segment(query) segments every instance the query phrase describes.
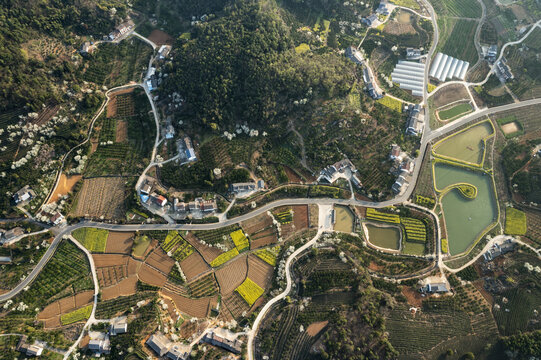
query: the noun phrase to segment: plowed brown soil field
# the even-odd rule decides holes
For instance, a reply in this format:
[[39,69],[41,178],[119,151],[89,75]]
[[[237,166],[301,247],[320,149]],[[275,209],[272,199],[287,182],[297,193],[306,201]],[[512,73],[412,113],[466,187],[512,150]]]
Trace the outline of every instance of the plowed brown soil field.
[[136,287],[138,279],[136,275],[132,275],[124,279],[117,284],[106,288],[101,289],[102,295],[102,300],[107,300],[119,297],[120,296],[125,296],[132,295],[136,293]]
[[220,291],[222,295],[230,294],[232,292],[244,281],[247,273],[248,268],[247,264],[247,260],[245,256],[240,256],[226,266],[220,269],[215,272],[216,278],[220,287]]
[[194,252],[180,263],[181,268],[185,275],[188,282],[190,282],[201,274],[209,270],[210,268],[198,252]]
[[169,274],[169,273],[174,265],[174,260],[165,253],[161,248],[162,247],[158,247],[146,258],[145,263],[150,265],[155,268],[161,271],[165,274]]
[[134,233],[128,232],[118,232],[110,231],[108,236],[106,248],[105,253],[114,253],[127,254],[127,255],[131,254],[131,250],[133,242]]
[[197,238],[190,232],[185,236],[186,240],[199,251],[207,263],[209,263],[213,260],[223,252],[217,248],[213,247],[210,247],[199,242]]
[[166,275],[165,275],[146,264],[143,264],[139,270],[137,275],[141,281],[147,284],[155,286],[161,287],[165,284],[166,280]]
[[266,289],[271,285],[272,277],[274,272],[274,268],[261,259],[254,255],[248,255],[248,272],[247,276],[262,288]]
[[210,310],[210,305],[211,301],[215,300],[216,296],[214,297],[201,298],[197,299],[192,299],[178,295],[167,290],[160,291],[165,296],[171,298],[178,310],[183,313],[187,314],[193,317],[203,318],[207,316]]

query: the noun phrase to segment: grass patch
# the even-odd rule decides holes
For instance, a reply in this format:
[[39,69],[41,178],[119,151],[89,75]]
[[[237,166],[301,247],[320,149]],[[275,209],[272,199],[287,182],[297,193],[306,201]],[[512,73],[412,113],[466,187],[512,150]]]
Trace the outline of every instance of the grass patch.
[[296,47],[295,48],[296,53],[299,54],[301,54],[310,51],[310,47],[309,45],[305,43],[302,43]]
[[132,249],[132,255],[138,257],[142,257],[146,251],[151,241],[150,237],[144,235],[142,236],[137,236],[134,241],[134,243]]
[[396,112],[401,113],[402,111],[402,102],[388,96],[386,96],[376,101],[380,104]]
[[527,228],[527,223],[526,214],[522,211],[507,206],[506,210],[505,231],[504,229],[505,234],[510,235],[525,235]]
[[66,314],[61,315],[61,321],[62,325],[67,325],[86,320],[90,317],[92,310],[93,305],[88,305],[84,307],[71,312]]
[[448,120],[453,119],[461,115],[463,115],[472,111],[472,106],[468,103],[463,103],[451,107],[451,108],[446,109],[438,112],[438,115],[441,120]]
[[255,301],[264,293],[264,290],[258,285],[250,279],[246,278],[245,280],[236,290],[247,303],[252,306]]
[[99,252],[104,253],[106,247],[108,235],[109,231],[104,229],[88,228],[80,228],[73,231],[72,236],[78,241],[87,249],[91,252]]
[[428,93],[430,93],[436,89],[436,85],[434,85],[430,83],[427,84],[427,89]]

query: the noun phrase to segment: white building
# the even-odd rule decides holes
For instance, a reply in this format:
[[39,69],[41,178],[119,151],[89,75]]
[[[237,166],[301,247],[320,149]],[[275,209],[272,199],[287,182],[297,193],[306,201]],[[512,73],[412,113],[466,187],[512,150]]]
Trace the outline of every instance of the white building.
[[433,61],[430,69],[429,76],[437,79],[442,82],[453,79],[465,80],[465,77],[470,64],[469,63],[441,53],[437,53]]

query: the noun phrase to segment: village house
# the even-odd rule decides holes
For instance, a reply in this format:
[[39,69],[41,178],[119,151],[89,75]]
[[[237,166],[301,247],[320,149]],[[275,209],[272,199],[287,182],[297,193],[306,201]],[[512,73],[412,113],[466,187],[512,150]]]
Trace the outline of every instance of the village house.
[[141,188],[140,192],[145,195],[149,196],[152,189],[151,183],[145,182],[143,186]]
[[363,61],[362,55],[357,49],[357,48],[351,46],[345,49],[345,56],[349,59],[355,63],[362,65]]
[[13,195],[13,199],[15,203],[15,204],[19,204],[27,202],[34,198],[36,196],[35,192],[31,189],[29,185],[26,185],[26,186],[22,188]]
[[167,358],[171,359],[172,360],[186,360],[189,358],[191,351],[191,347],[187,345],[178,344],[174,344],[167,353]]
[[392,190],[397,194],[399,194],[401,193],[404,186],[406,186],[406,188],[409,184],[406,179],[403,175],[400,175],[392,186]]
[[125,322],[121,322],[111,325],[110,330],[110,335],[114,336],[120,334],[126,333],[127,331],[127,323]]
[[91,53],[92,46],[91,42],[87,41],[85,42],[84,42],[80,50],[80,54],[82,55],[86,55]]
[[112,41],[119,37],[120,37],[126,34],[133,29],[135,25],[133,21],[131,19],[124,22],[119,25],[110,33],[108,38]]
[[503,58],[495,63],[495,72],[501,82],[506,82],[506,81],[514,79],[514,75],[512,74],[511,70],[507,64],[507,59]]
[[186,157],[189,162],[192,162],[197,160],[194,149],[192,145],[192,143],[189,137],[185,137],[184,139],[185,147],[185,153]]
[[37,357],[41,356],[43,351],[43,347],[38,345],[31,345],[26,343],[28,339],[26,335],[23,335],[19,341],[16,347],[16,351],[18,351],[28,356],[32,356]]
[[158,56],[159,60],[164,60],[169,54],[171,50],[171,46],[167,45],[163,45],[159,48],[158,52]]
[[165,206],[167,203],[167,199],[162,195],[160,195],[156,193],[152,193],[150,196],[150,200],[156,204],[161,207]]
[[420,289],[419,288],[419,292],[432,294],[437,293],[445,293],[449,292],[449,289],[446,283],[435,283],[431,284],[428,284]]
[[110,343],[109,339],[104,335],[106,334],[100,334],[104,338],[97,339],[93,339],[89,341],[87,348],[91,351],[97,354],[108,354],[110,351]]
[[370,27],[378,20],[378,16],[376,14],[372,14],[369,16],[361,19],[361,23],[369,27]]
[[0,264],[10,264],[12,263],[12,259],[11,256],[0,256]]
[[261,180],[257,182],[232,183],[229,187],[229,192],[237,195],[238,196],[246,195],[248,193],[258,190],[263,190],[265,185],[263,181]]
[[407,60],[418,60],[421,56],[421,50],[419,49],[411,48],[407,48],[406,51],[406,56]]
[[514,250],[515,246],[515,244],[511,239],[507,239],[506,241],[501,244],[494,244],[488,251],[483,254],[484,261],[487,262],[491,261],[498,257]]
[[392,144],[391,147],[391,151],[389,157],[391,161],[397,161],[401,162],[403,157],[403,154],[400,146],[396,144]]
[[173,207],[174,211],[179,212],[186,212],[186,205],[183,201],[182,203],[178,198],[175,198],[173,201]]
[[171,344],[169,340],[162,334],[161,333],[157,333],[150,336],[146,343],[153,351],[161,357],[163,357],[169,350],[169,348]]
[[496,45],[492,45],[488,47],[485,54],[485,58],[492,64],[495,62],[498,56],[498,46]]
[[406,134],[409,135],[419,136],[423,132],[424,126],[424,115],[423,110],[419,104],[405,108],[408,112],[408,116]]
[[414,166],[415,164],[413,160],[409,158],[406,158],[401,164],[399,170],[400,168],[401,173],[407,175],[411,175],[413,174]]
[[376,13],[384,16],[388,16],[390,14],[389,10],[386,5],[385,3],[381,2],[376,10]]
[[210,331],[202,338],[201,342],[205,342],[215,346],[219,347],[236,354],[240,354],[242,347],[243,342],[237,339],[237,335],[230,332],[230,331],[219,328]]

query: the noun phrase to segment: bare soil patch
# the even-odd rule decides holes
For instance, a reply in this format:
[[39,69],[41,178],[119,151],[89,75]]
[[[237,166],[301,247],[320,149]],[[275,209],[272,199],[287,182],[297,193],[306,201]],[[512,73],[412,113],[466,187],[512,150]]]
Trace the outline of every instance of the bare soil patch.
[[72,189],[78,181],[82,179],[82,175],[73,175],[68,177],[63,173],[60,178],[58,185],[53,194],[47,203],[50,203],[58,201],[59,197],[63,195],[66,195],[71,192]]
[[94,293],[92,290],[88,290],[90,291],[86,291],[76,294],[75,297],[75,307],[78,308],[82,307],[92,302]]
[[126,296],[135,294],[137,289],[137,283],[138,279],[136,275],[132,275],[122,280],[115,285],[105,288],[101,289],[102,293],[102,300],[107,300],[119,297],[120,296]]
[[401,23],[396,21],[391,21],[384,26],[383,32],[389,34],[394,35],[415,34],[416,32],[414,27],[410,24]]
[[210,307],[211,301],[215,300],[216,296],[212,297],[203,298],[195,299],[191,299],[171,292],[167,290],[164,290],[160,292],[163,295],[170,298],[174,303],[176,307],[179,312],[187,314],[193,317],[202,318],[206,317],[210,311]]
[[145,261],[145,263],[161,271],[165,274],[169,274],[169,273],[174,265],[174,260],[165,253],[160,247],[156,247],[150,255]]
[[247,276],[262,288],[266,289],[271,285],[272,277],[274,272],[274,268],[261,259],[254,255],[248,255],[248,272]]
[[129,256],[120,254],[92,254],[96,268],[116,266],[127,265]]
[[277,232],[275,228],[274,227],[269,229],[255,235],[251,238],[251,249],[255,249],[269,245],[274,244],[278,242]]
[[294,171],[289,167],[287,166],[283,166],[284,170],[288,178],[288,181],[291,182],[295,183],[299,183],[303,182],[303,179]]
[[406,298],[409,305],[417,307],[421,307],[422,305],[423,298],[419,292],[414,289],[410,287],[403,287],[401,292]]
[[175,41],[173,37],[166,33],[160,30],[157,29],[152,31],[150,35],[149,34],[148,39],[156,44],[161,45],[173,45]]
[[396,18],[397,21],[402,24],[411,24],[411,19],[412,15],[408,12],[406,11],[400,11]]
[[465,86],[461,84],[453,84],[444,87],[436,92],[433,96],[433,99],[435,108],[438,108],[459,100],[469,100],[469,96],[467,90]]
[[321,322],[317,322],[310,324],[306,330],[307,334],[312,337],[317,335],[326,325],[327,327],[328,321],[319,321]]
[[127,269],[127,264],[118,265],[98,268],[96,272],[99,283],[101,287],[105,287],[110,286],[116,284],[126,277],[128,276]]
[[180,266],[184,273],[188,282],[190,282],[201,274],[211,269],[198,252],[194,252],[180,263]]
[[520,130],[520,128],[517,122],[515,121],[513,121],[513,122],[502,125],[501,126],[502,131],[506,134],[510,134],[516,132]]
[[220,287],[220,292],[223,294],[228,294],[234,291],[245,279],[248,268],[246,256],[242,256],[229,263],[224,267],[220,269],[215,272],[216,278]]
[[116,136],[115,141],[118,143],[123,143],[127,142],[128,136],[128,130],[127,121],[122,120],[118,120],[117,122],[116,131]]
[[222,298],[222,302],[229,311],[234,318],[239,318],[244,312],[248,313],[250,309],[249,305],[244,300],[237,292],[234,292],[229,295]]
[[142,263],[141,261],[131,258],[129,258],[127,265],[128,275],[136,274],[140,267]]
[[97,177],[99,178],[84,179],[83,186],[77,197],[77,206],[72,211],[72,215],[77,216],[88,216],[98,218],[103,217],[105,219],[117,219],[124,218],[125,212],[124,201],[126,197],[125,184],[125,179],[121,177]]
[[90,304],[93,300],[93,293],[92,289],[87,291],[81,292],[75,295],[71,295],[56,301],[47,306],[38,314],[37,318],[39,321],[43,321],[45,328],[56,328],[62,326],[60,319],[61,315]]
[[105,253],[110,253],[124,254],[128,255],[131,254],[131,250],[133,242],[133,239],[135,234],[130,232],[116,232],[110,231],[108,236]]
[[295,227],[295,230],[298,231],[303,229],[308,228],[309,224],[308,223],[308,206],[306,205],[297,205],[292,207],[292,209],[294,214],[293,219],[293,223]]
[[245,233],[251,236],[273,225],[272,218],[268,214],[264,213],[245,221],[240,224]]
[[519,22],[520,22],[523,20],[528,20],[531,18],[530,17],[526,11],[521,5],[517,4],[514,4],[510,6],[510,7],[513,13]]
[[161,287],[165,284],[167,279],[165,275],[146,264],[143,264],[139,270],[137,275],[141,281],[147,284],[155,286]]

